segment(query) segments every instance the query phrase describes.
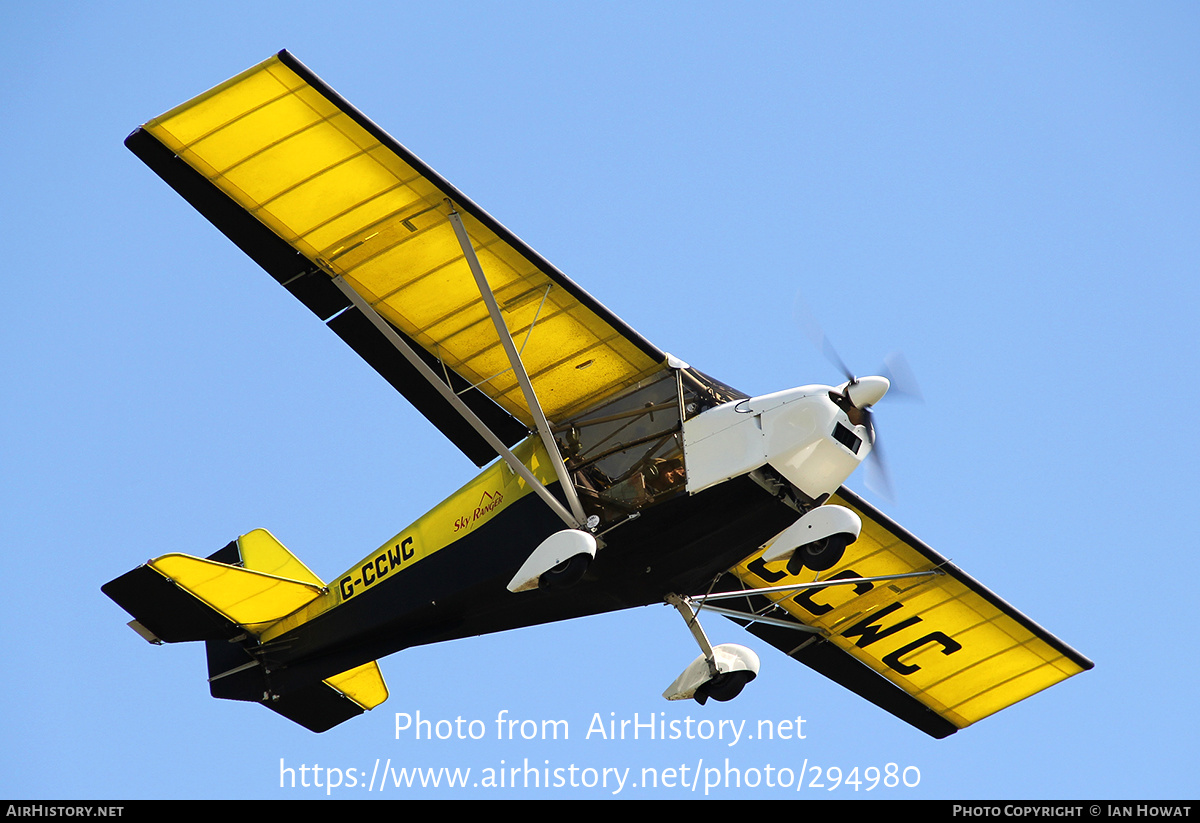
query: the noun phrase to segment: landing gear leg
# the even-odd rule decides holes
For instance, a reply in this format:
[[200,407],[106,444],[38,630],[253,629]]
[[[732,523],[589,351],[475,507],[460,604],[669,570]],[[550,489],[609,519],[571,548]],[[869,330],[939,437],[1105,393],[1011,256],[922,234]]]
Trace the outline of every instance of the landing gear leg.
[[712,646],[699,623],[697,614],[685,599],[673,593],[666,596],[666,601],[677,609],[683,617],[702,652],[664,693],[663,697],[672,700],[692,698],[703,706],[709,698],[722,702],[731,700],[739,694],[744,686],[757,675],[759,668],[759,659],[751,649],[735,644],[722,644],[716,647]]

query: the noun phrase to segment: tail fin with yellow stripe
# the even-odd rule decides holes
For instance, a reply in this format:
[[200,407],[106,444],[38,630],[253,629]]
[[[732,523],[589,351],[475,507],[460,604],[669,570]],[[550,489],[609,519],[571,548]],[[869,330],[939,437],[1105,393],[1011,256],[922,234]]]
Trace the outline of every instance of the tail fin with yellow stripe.
[[160,556],[104,585],[101,590],[135,618],[129,625],[152,644],[205,641],[209,668],[210,691],[214,697],[260,703],[311,730],[319,733],[379,705],[389,696],[377,664],[373,661],[322,680],[291,687],[282,693],[272,688],[269,663],[263,658],[258,638],[274,624],[328,594],[326,584],[267,531],[260,529],[243,535],[206,559],[175,553]]

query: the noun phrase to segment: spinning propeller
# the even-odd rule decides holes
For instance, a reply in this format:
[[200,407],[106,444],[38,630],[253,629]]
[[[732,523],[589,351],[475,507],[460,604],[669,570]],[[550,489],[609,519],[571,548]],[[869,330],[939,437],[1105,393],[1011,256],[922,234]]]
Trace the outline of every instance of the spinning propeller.
[[923,397],[912,371],[903,355],[896,351],[886,357],[879,375],[859,377],[852,372],[840,356],[820,325],[798,295],[796,310],[797,319],[822,355],[844,375],[846,382],[831,392],[831,398],[847,415],[853,424],[865,426],[872,447],[864,481],[869,489],[890,501],[894,499],[890,478],[874,419],[873,406],[889,393],[893,396],[923,401]]

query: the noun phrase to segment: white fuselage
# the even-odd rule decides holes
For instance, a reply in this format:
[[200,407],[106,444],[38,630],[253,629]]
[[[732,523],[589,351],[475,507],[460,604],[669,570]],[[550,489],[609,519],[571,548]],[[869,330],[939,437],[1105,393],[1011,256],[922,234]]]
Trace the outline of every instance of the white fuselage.
[[809,385],[728,403],[706,411],[683,422],[683,429],[688,491],[694,493],[768,464],[808,497],[815,498],[835,492],[872,449],[866,426],[852,424],[845,412],[832,401],[829,394],[835,388],[822,385]]

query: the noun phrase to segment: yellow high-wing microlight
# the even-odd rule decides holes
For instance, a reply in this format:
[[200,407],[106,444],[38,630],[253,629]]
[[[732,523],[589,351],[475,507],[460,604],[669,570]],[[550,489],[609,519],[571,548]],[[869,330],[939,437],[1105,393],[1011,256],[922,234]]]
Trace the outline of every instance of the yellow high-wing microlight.
[[483,471],[451,497],[326,584],[265,530],[250,531],[207,558],[168,553],[106,584],[102,590],[136,618],[130,625],[152,642],[205,641],[213,696],[259,703],[317,732],[383,703],[388,694],[375,660],[407,647],[666,601],[679,609],[702,652],[663,693],[668,699],[731,700],[758,671],[759,659],[748,647],[710,644],[695,617],[701,607],[729,616],[768,643],[934,737],[945,736],[1093,665],[841,485],[874,446],[870,410],[890,388],[885,377],[852,378],[840,386],[811,385],[750,398],[657,349],[330,89],[286,51],[142,126],[125,141],[130,149],[360,354]]

